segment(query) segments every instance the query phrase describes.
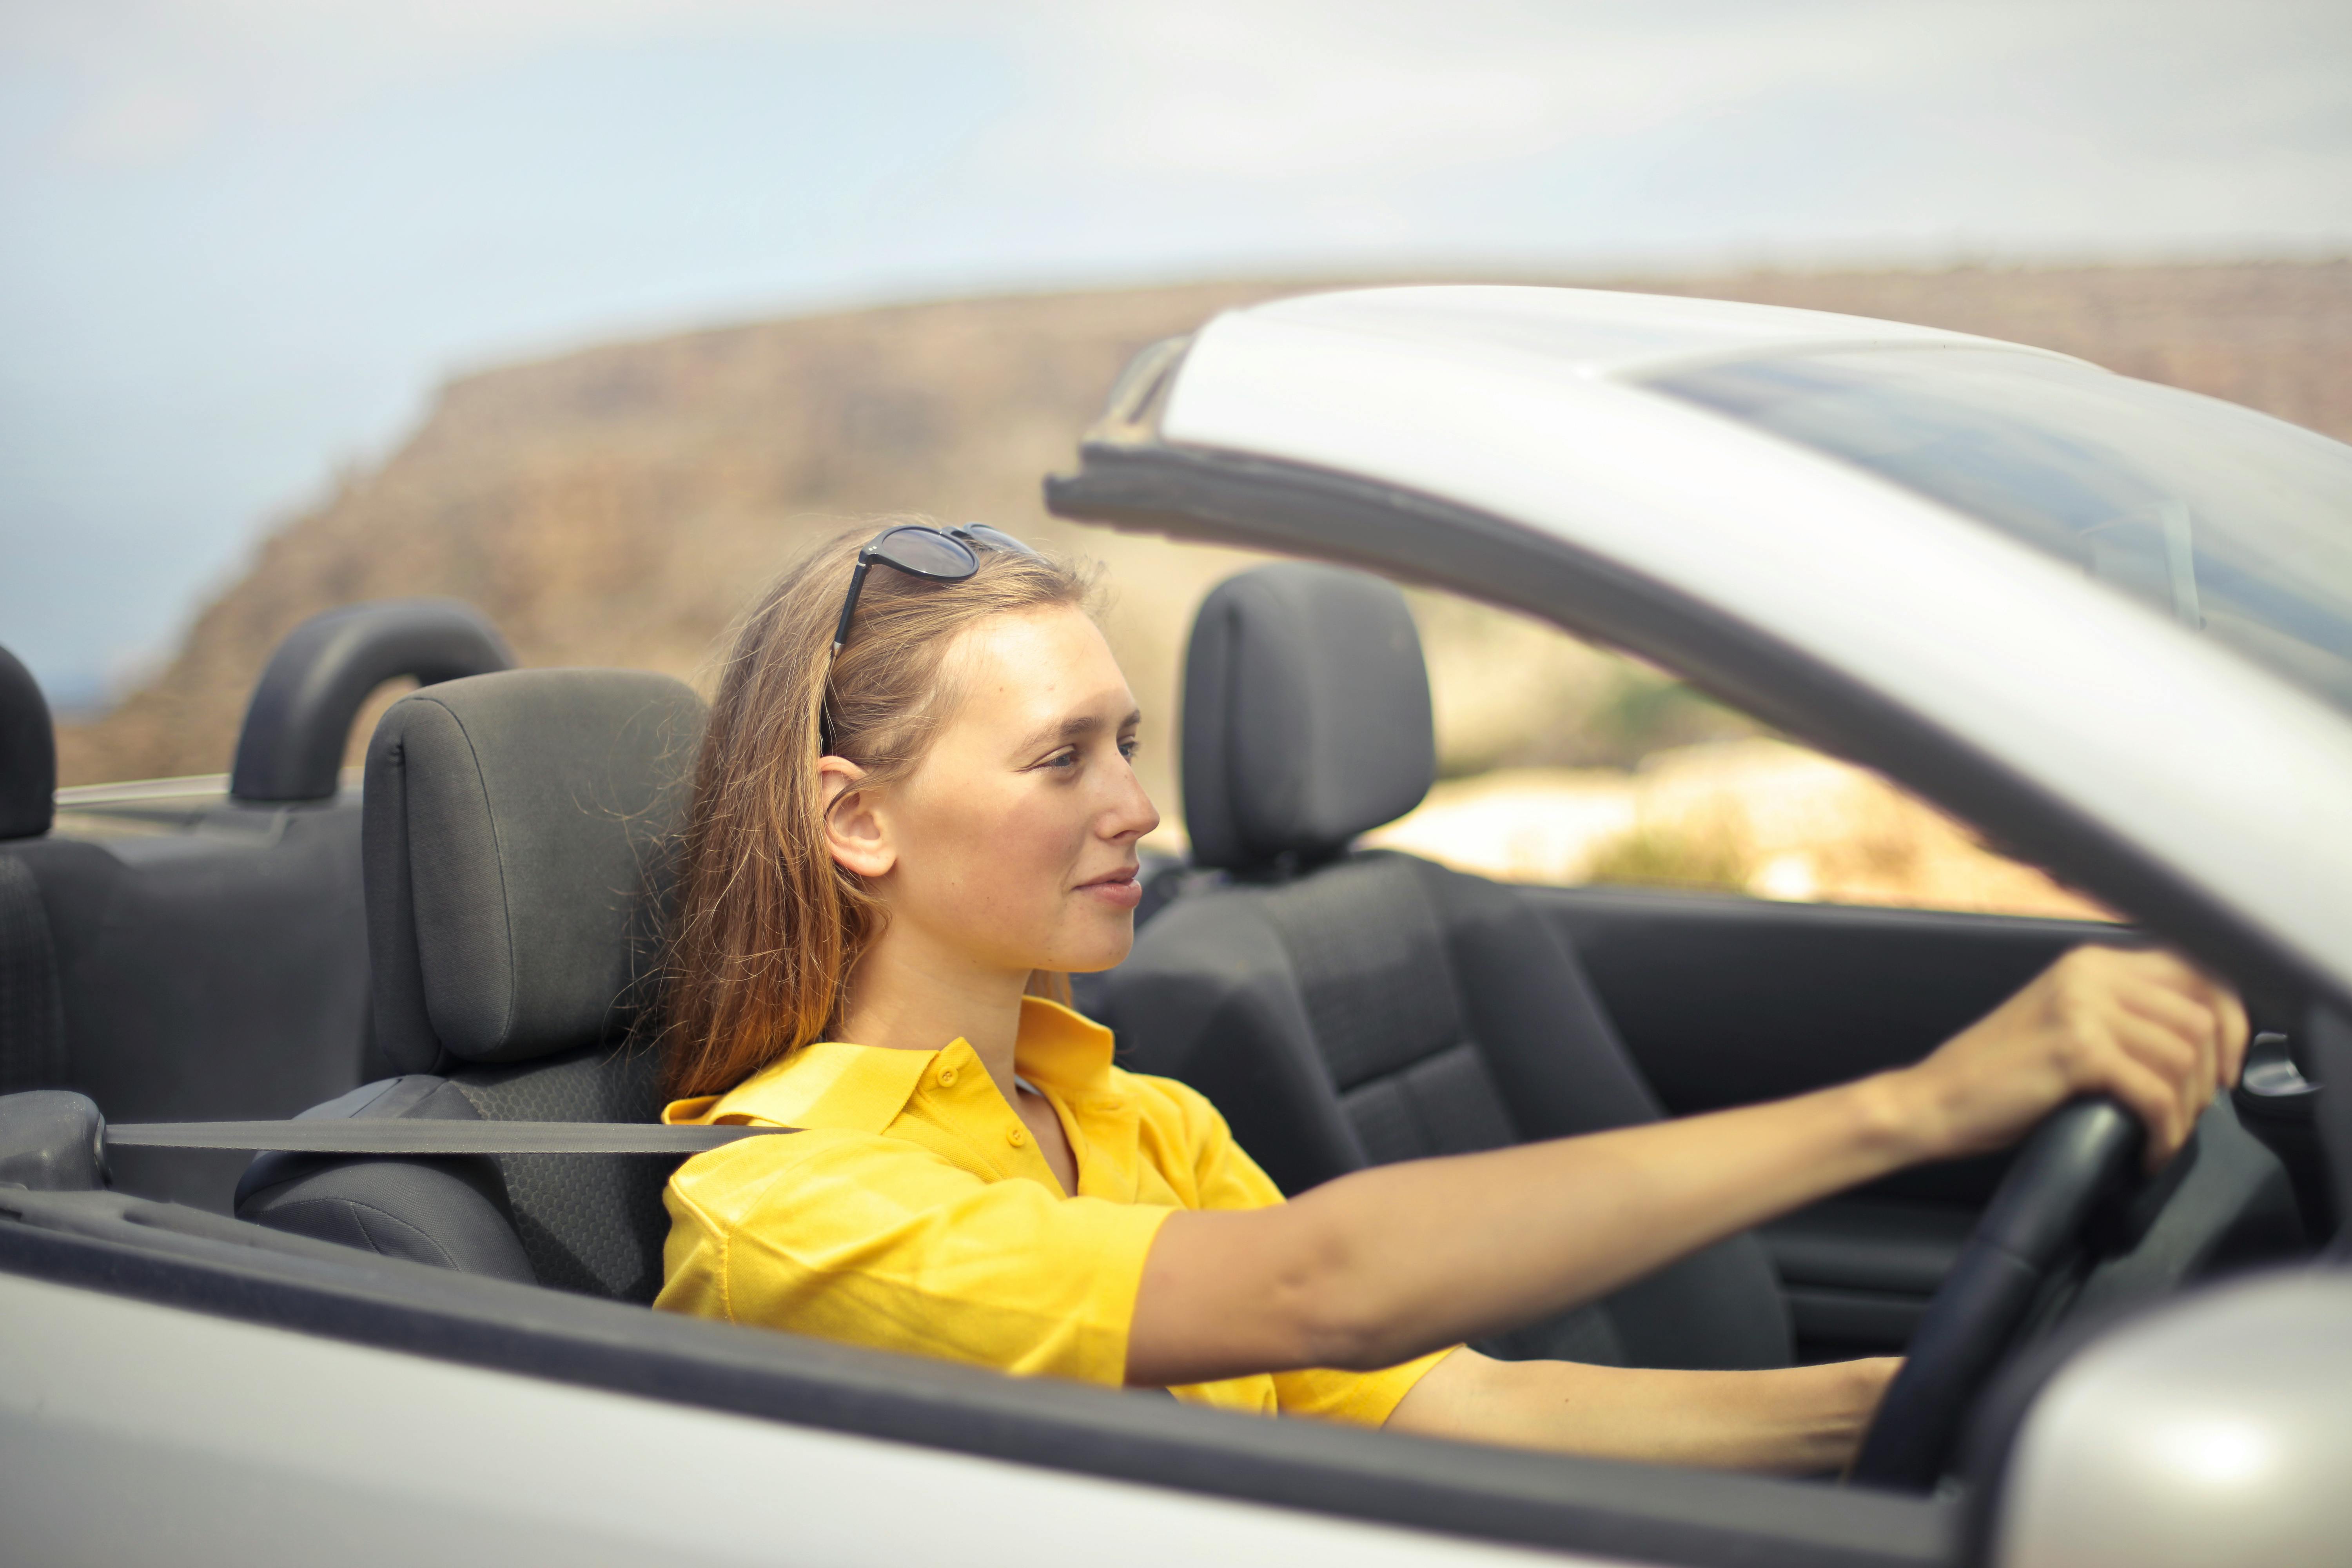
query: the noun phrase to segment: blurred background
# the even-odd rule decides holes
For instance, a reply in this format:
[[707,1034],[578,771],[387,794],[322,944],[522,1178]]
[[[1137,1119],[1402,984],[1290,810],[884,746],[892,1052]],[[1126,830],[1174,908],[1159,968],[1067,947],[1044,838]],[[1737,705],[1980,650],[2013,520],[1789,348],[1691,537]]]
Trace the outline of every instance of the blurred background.
[[[526,662],[636,664],[698,679],[733,612],[812,532],[886,510],[987,521],[1101,557],[1117,590],[1113,638],[1152,720],[1144,767],[1181,844],[1171,740],[1181,639],[1199,595],[1246,557],[1048,521],[1036,499],[1133,350],[1240,302],[1337,283],[1473,279],[1622,287],[1852,310],[2036,342],[2352,437],[2352,11],[2340,1],[1448,0],[1443,4],[750,3],[746,0],[0,0],[0,632],[59,710],[65,784],[219,772],[268,650],[305,616],[362,597],[450,594],[488,611]],[[1446,781],[1389,839],[1502,876],[1679,882],[1755,893],[2055,912],[2089,907],[1882,782],[1765,735],[1654,671],[1483,608],[1423,595]]]

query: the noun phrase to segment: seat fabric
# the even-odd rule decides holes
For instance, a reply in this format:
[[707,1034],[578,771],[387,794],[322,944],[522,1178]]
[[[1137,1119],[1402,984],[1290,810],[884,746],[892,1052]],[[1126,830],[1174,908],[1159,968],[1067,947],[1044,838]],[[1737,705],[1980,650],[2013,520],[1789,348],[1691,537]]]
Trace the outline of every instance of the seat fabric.
[[[667,885],[667,850],[683,812],[704,710],[682,683],[637,671],[509,671],[434,685],[393,706],[368,751],[364,860],[378,1051],[411,1070],[316,1108],[307,1115],[648,1122],[662,1106],[656,1053],[637,1040]],[[659,1288],[667,1221],[660,1193],[677,1161],[646,1156],[510,1155],[472,1160],[327,1159],[263,1154],[238,1187],[240,1216],[395,1256],[622,1300],[649,1301]]]
[[26,668],[5,647],[0,647],[0,840],[39,837],[49,830],[53,818],[57,770],[53,723],[45,697]]
[[[1373,852],[1348,858],[1288,885],[1227,885],[1177,902],[1154,921],[1114,980],[1108,1008],[1126,1066],[1192,1083],[1223,1110],[1240,1142],[1291,1194],[1349,1172],[1398,1160],[1463,1153],[1654,1121],[1660,1113],[1597,1003],[1571,952],[1509,889],[1402,855]],[[1791,1337],[1785,1306],[1760,1243],[1743,1234],[1691,1257],[1602,1300],[1499,1338],[1486,1347],[1504,1354],[1645,1366],[1754,1367],[1788,1364]]]
[[[1391,773],[1408,775],[1414,749],[1396,738],[1418,733],[1425,755],[1430,720],[1418,639],[1398,647],[1397,624],[1412,631],[1401,595],[1385,584],[1328,568],[1290,565],[1244,574],[1210,596],[1188,662],[1185,790],[1189,806],[1204,760],[1220,773],[1202,798],[1225,825],[1214,831],[1232,874],[1221,884],[1179,898],[1140,931],[1131,956],[1104,986],[1104,1011],[1134,1069],[1178,1078],[1209,1095],[1241,1142],[1287,1194],[1362,1168],[1404,1159],[1470,1152],[1658,1120],[1662,1112],[1617,1037],[1572,952],[1534,909],[1510,889],[1393,852],[1343,853],[1346,841],[1418,801],[1428,773],[1399,805],[1394,781],[1349,792],[1264,770],[1220,703],[1219,692],[1289,683],[1325,727],[1381,730]],[[1655,1273],[1602,1300],[1499,1337],[1485,1347],[1510,1358],[1534,1355],[1616,1364],[1702,1368],[1787,1365],[1792,1342],[1785,1303],[1760,1243],[1745,1234]],[[1249,801],[1262,777],[1280,777],[1287,797],[1357,803],[1354,816],[1327,810],[1314,837],[1257,835],[1234,825],[1276,814]],[[1346,689],[1317,688],[1314,668],[1286,653],[1310,627],[1321,668],[1347,668]],[[1288,669],[1260,679],[1251,649],[1290,659]],[[1361,759],[1373,749],[1327,739],[1325,752]],[[1188,673],[1212,669],[1215,685],[1197,693]],[[1253,616],[1276,616],[1286,637],[1252,624]],[[1251,583],[1279,573],[1278,595]],[[1196,731],[1225,731],[1217,743],[1202,743]],[[1253,864],[1237,847],[1272,849]]]
[[[649,1302],[659,1289],[667,1222],[661,1192],[677,1162],[646,1156],[513,1155],[479,1159],[338,1159],[280,1153],[257,1159],[238,1191],[239,1214],[269,1225],[386,1255],[616,1299]],[[651,1050],[594,1046],[539,1062],[507,1068],[456,1068],[446,1076],[421,1074],[378,1081],[303,1114],[307,1117],[394,1117],[493,1121],[642,1121],[656,1119],[661,1105],[656,1058]]]
[[[68,1069],[56,946],[38,878],[27,862],[14,854],[0,853],[0,1093],[62,1086]],[[54,733],[46,700],[26,668],[5,648],[0,648],[0,840],[37,838],[50,828],[56,784]]]
[[58,1086],[66,1080],[68,1069],[56,948],[39,886],[33,870],[15,853],[0,849],[0,1094]]
[[[528,1283],[539,1278],[524,1247],[498,1170],[489,1161],[456,1158],[360,1160],[272,1152],[255,1158],[237,1186],[234,1205],[238,1215],[270,1226],[392,1257]],[[375,1119],[480,1120],[479,1112],[452,1082],[436,1075],[415,1074],[372,1082],[300,1113],[296,1120]]]
[[[669,1226],[661,1194],[677,1161],[647,1156],[539,1155],[495,1157],[522,1245],[540,1282],[560,1288],[649,1303],[662,1284],[662,1246]],[[657,1120],[663,1104],[656,1056],[650,1048],[596,1047],[549,1060],[509,1068],[469,1068],[452,1072],[449,1081],[486,1121],[650,1121]]]

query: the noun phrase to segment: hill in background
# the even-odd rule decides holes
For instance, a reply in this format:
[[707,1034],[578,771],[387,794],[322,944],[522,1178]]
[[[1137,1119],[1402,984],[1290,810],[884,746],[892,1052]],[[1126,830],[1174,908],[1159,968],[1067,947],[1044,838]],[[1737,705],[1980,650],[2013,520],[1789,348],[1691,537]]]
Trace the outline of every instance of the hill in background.
[[[1231,307],[1316,285],[1243,283],[950,301],[801,318],[599,347],[454,381],[405,446],[264,542],[245,575],[202,613],[167,668],[100,720],[60,734],[64,783],[225,770],[244,702],[270,648],[306,616],[360,598],[437,594],[471,601],[497,621],[525,664],[624,664],[699,679],[719,635],[751,593],[815,532],[874,512],[905,511],[989,521],[1098,556],[1118,594],[1112,637],[1149,714],[1172,718],[1182,635],[1202,593],[1248,556],[1071,525],[1042,512],[1039,478],[1066,465],[1118,369],[1138,348]],[[2059,349],[2126,373],[2235,400],[2352,440],[2352,262],[2230,266],[1994,269],[1627,279],[1612,286],[1836,310],[1946,327]],[[1721,729],[1705,711],[1655,700],[1661,682],[1519,621],[1423,605],[1448,769],[1624,760],[1653,744]],[[1146,735],[1154,796],[1171,804],[1168,731]]]

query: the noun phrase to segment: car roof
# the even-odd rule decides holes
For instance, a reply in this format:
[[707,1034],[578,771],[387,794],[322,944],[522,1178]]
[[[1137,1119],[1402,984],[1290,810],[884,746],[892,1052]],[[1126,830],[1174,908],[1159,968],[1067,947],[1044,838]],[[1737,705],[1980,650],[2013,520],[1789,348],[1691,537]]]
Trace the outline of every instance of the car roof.
[[1816,310],[1692,298],[1582,289],[1486,284],[1367,289],[1287,298],[1238,310],[1221,319],[1378,339],[1470,363],[1492,356],[1542,362],[1551,369],[1590,377],[1633,377],[1721,358],[1873,347],[1992,347],[2063,360],[2066,356],[1965,333]]
[[[1149,429],[1118,405],[1094,438],[1367,482],[1547,535],[1616,572],[1664,585],[1918,716],[2225,910],[2231,921],[2347,998],[2352,992],[2352,721],[2314,696],[1992,529],[1865,470],[1641,384],[1662,369],[1718,360],[1864,347],[2064,358],[1993,340],[1811,311],[1578,289],[1446,287],[1360,290],[1284,300],[1222,314],[1194,335],[1160,389]],[[2263,417],[2217,402],[2216,421]],[[1935,779],[1904,780],[1935,798]]]

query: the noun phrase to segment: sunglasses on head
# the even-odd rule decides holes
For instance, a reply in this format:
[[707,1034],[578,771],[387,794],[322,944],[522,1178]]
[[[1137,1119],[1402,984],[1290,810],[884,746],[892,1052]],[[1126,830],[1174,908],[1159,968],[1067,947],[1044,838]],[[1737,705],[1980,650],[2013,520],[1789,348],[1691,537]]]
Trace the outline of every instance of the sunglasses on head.
[[[871,567],[879,563],[922,580],[951,584],[967,580],[978,572],[982,549],[1037,558],[1040,553],[1014,537],[987,525],[975,523],[949,529],[919,524],[896,525],[881,532],[860,550],[837,622],[828,661],[837,658],[846,640],[862,589]],[[821,740],[828,752],[832,747],[830,700],[821,716]]]
[[871,566],[879,563],[922,580],[947,583],[965,581],[977,573],[981,548],[1037,558],[1038,552],[1008,533],[977,523],[946,530],[929,525],[898,525],[885,531],[861,549],[838,620],[831,651],[837,656],[846,640],[854,613]]

